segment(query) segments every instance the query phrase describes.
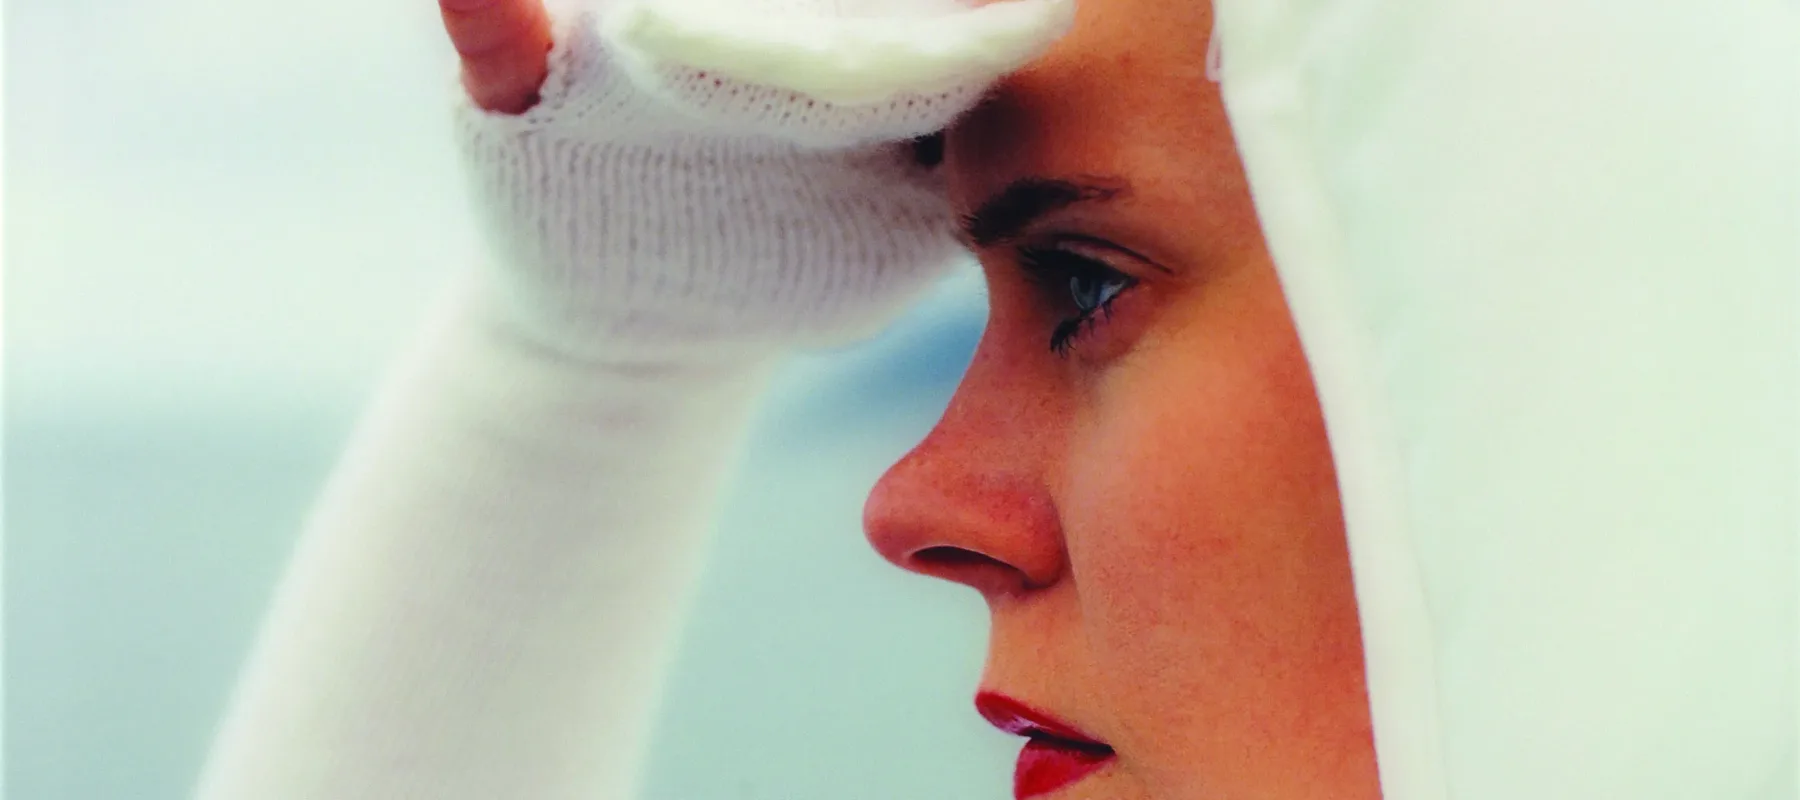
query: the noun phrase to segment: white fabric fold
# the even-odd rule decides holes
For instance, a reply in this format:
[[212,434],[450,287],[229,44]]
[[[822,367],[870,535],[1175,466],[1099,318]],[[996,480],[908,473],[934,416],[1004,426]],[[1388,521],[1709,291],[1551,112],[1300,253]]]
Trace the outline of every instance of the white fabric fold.
[[1800,514],[1800,8],[1778,3],[1612,7],[1601,4],[1436,2],[1221,2],[1223,89],[1259,211],[1317,378],[1343,485],[1385,792],[1389,800],[1634,797],[1778,800],[1796,795],[1796,543]]

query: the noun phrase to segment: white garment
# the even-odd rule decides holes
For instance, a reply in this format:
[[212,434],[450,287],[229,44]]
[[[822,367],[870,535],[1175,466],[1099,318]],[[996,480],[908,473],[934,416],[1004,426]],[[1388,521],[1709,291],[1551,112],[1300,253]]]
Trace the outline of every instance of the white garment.
[[[1666,798],[1788,800],[1800,795],[1796,772],[1800,469],[1800,14],[1792,3],[1600,5],[1562,2],[1218,0],[1224,95],[1262,220],[1322,395],[1339,469],[1363,622],[1384,792],[1390,800]],[[666,266],[619,247],[648,229],[598,230],[607,210],[570,200],[572,174],[636,182],[572,151],[562,103],[598,114],[566,80],[592,65],[599,41],[562,26],[543,106],[516,120],[458,111],[499,272],[464,279],[369,414],[298,549],[202,783],[205,800],[630,798],[669,648],[689,591],[713,498],[770,362],[784,346],[862,333],[930,279],[928,234],[890,243],[885,263],[914,265],[909,274],[826,288],[824,270],[783,272],[794,253],[763,250],[775,278],[722,290],[701,279],[657,283]],[[904,128],[833,115],[779,153],[897,137]],[[860,101],[892,84],[820,84]],[[814,306],[839,309],[796,327],[782,322]],[[597,258],[612,284],[574,280]],[[657,201],[674,212],[704,179]],[[667,96],[696,102],[695,85],[674,80]],[[636,62],[637,76],[692,77]],[[702,269],[712,264],[699,249],[675,261]],[[768,119],[740,117],[753,139]],[[762,178],[797,174],[791,159]]]
[[[879,33],[838,0],[783,0],[795,29],[813,33],[692,63],[693,48],[755,26],[730,14],[643,22],[646,7],[613,1],[605,24],[587,12],[558,17],[542,101],[519,117],[483,113],[454,85],[458,141],[469,168],[478,221],[493,249],[491,268],[459,278],[417,346],[384,385],[303,533],[200,783],[205,800],[588,800],[632,797],[675,632],[693,584],[715,498],[772,363],[788,348],[866,335],[889,320],[961,257],[943,190],[897,141],[939,130],[1068,28],[1070,0],[1037,0],[973,10],[935,0],[897,0],[937,11],[904,20],[914,39]],[[839,33],[864,46],[886,35],[874,72],[833,84],[826,100],[719,79],[720,70],[759,76],[767,57],[855,74],[859,52],[829,45]]]
[[1320,392],[1343,491],[1384,791],[1389,800],[1612,799],[1792,800],[1799,796],[1800,516],[1800,4],[1775,0],[1721,3],[1482,2],[1478,0],[1218,0],[1225,99],[1257,207]]

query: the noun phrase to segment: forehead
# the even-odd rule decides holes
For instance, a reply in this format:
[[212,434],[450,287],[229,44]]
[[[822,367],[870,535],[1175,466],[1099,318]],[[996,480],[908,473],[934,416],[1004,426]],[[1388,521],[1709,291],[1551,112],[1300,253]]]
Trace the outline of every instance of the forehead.
[[1211,8],[1207,0],[1082,0],[1073,29],[1038,61],[1005,80],[985,103],[947,133],[947,163],[953,196],[960,207],[968,207],[1014,180],[1029,176],[1061,178],[1085,175],[1117,176],[1129,180],[1137,197],[1174,189],[1190,194],[1220,180],[1230,183],[1238,171],[1228,124],[1217,89],[1205,76],[1205,56],[1211,30]]

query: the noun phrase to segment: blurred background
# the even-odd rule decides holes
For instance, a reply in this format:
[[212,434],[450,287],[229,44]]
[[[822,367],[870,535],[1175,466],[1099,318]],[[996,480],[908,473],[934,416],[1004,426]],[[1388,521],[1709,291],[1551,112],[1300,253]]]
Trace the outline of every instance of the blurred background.
[[[15,800],[168,800],[186,797],[301,521],[367,398],[449,275],[482,256],[447,131],[456,70],[432,1],[8,0],[5,5],[5,699],[5,797]],[[975,592],[906,575],[882,562],[861,539],[860,505],[873,480],[931,426],[967,362],[985,313],[972,265],[902,323],[866,346],[796,359],[763,408],[746,467],[734,485],[659,728],[647,798],[839,800],[1007,797],[1015,741],[986,727],[970,707],[986,636],[986,611]]]

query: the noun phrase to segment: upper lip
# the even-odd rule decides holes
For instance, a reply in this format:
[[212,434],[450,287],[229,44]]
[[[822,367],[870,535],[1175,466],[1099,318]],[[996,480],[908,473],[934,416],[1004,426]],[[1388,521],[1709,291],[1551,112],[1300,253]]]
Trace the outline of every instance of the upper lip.
[[992,725],[1010,734],[1046,740],[1083,750],[1112,753],[1111,746],[1084,733],[1073,725],[998,692],[982,691],[976,695],[975,702],[978,713]]

